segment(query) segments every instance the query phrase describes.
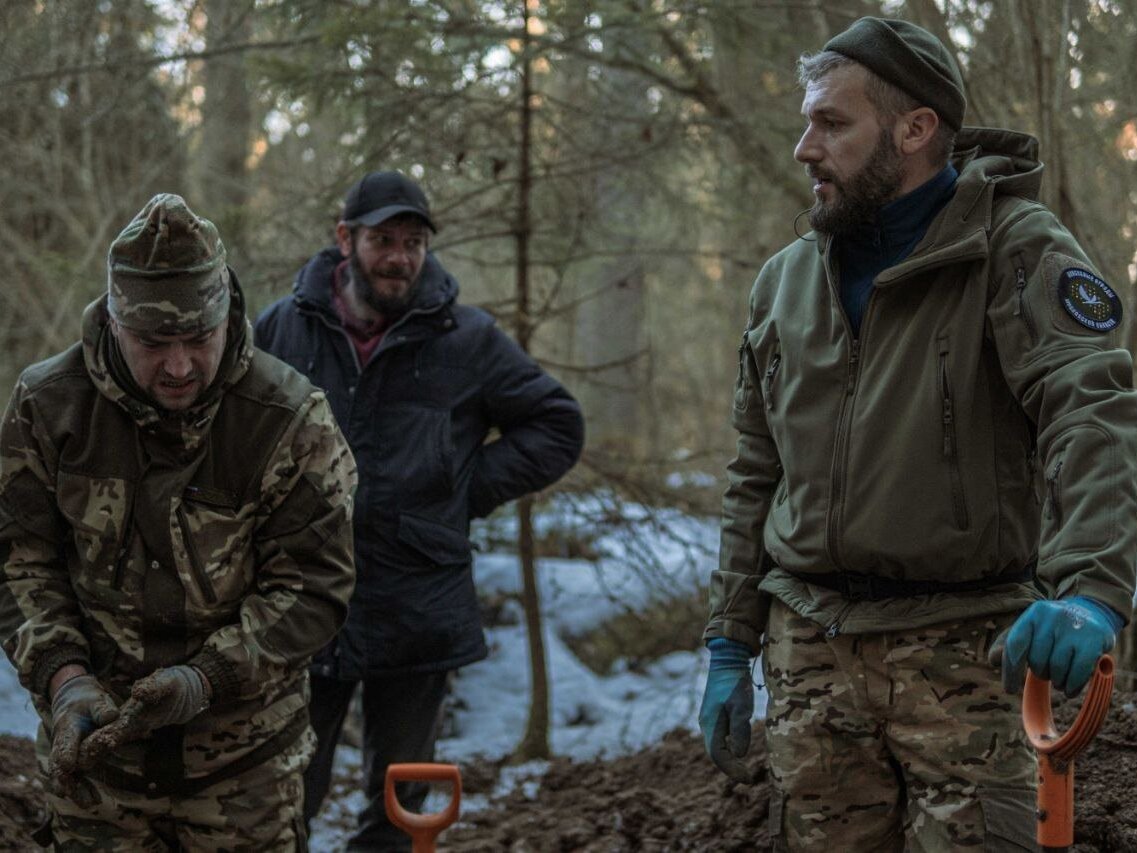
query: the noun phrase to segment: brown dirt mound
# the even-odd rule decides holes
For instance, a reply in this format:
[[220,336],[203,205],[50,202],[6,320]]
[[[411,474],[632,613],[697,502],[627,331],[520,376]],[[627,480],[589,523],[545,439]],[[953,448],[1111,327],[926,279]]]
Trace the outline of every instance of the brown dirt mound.
[[[768,849],[767,814],[768,786],[762,777],[754,786],[733,785],[717,772],[703,755],[700,741],[689,733],[676,731],[644,752],[607,761],[571,762],[562,758],[553,761],[532,798],[520,788],[441,835],[438,846],[441,851],[505,851],[509,853],[554,853],[558,851],[663,853],[667,851],[752,851]],[[1137,850],[1137,798],[1132,795],[1137,771],[1137,695],[1117,693],[1103,729],[1076,762],[1076,845],[1077,853],[1118,853]],[[29,834],[40,822],[43,790],[36,778],[32,741],[0,734],[0,850],[35,850]],[[490,790],[497,767],[484,761],[463,769],[467,790]],[[1054,713],[1060,731],[1069,725],[1078,709],[1076,702],[1059,706]],[[756,729],[752,761],[761,767],[761,731]]]
[[[700,741],[687,732],[675,731],[647,751],[607,761],[574,762],[556,758],[542,779],[538,793],[531,800],[518,788],[486,812],[476,813],[441,837],[440,849],[455,851],[509,851],[513,853],[553,853],[557,851],[692,851],[696,850],[751,851],[769,846],[766,825],[769,791],[763,777],[753,786],[733,785],[705,759]],[[761,777],[762,749],[755,748],[752,756]],[[761,747],[761,731],[756,729],[755,747]]]
[[31,833],[43,822],[43,789],[37,774],[33,740],[0,733],[0,851],[26,851],[40,849],[31,838]]
[[[752,787],[732,785],[704,758],[701,741],[686,732],[674,732],[646,752],[613,760],[578,763],[556,760],[533,799],[517,791],[441,836],[440,849],[455,851],[506,851],[513,853],[536,851],[581,851],[615,853],[622,851],[757,851],[770,849],[766,822],[768,787],[764,780]],[[1075,771],[1075,851],[1082,853],[1117,853],[1137,851],[1137,797],[1133,797],[1133,780],[1137,778],[1137,711],[1134,694],[1114,693],[1110,715],[1099,734],[1077,760]],[[1060,704],[1055,710],[1056,727],[1062,732],[1074,721],[1080,702]],[[751,759],[761,761],[761,727],[756,729]]]

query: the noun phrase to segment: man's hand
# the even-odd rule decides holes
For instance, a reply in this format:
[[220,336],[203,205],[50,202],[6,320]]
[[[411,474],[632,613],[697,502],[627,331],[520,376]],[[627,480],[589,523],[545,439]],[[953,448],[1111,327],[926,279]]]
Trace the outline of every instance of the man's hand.
[[724,638],[714,638],[708,644],[712,654],[705,691],[699,714],[699,722],[704,738],[706,752],[716,766],[733,780],[740,782],[753,782],[756,776],[741,760],[748,752],[751,739],[751,720],[754,705],[750,669],[751,650],[744,643]]
[[65,681],[56,691],[52,699],[52,740],[49,764],[49,773],[57,792],[65,798],[74,799],[79,778],[79,763],[80,745],[90,733],[113,722],[120,714],[113,696],[101,686],[95,676],[83,673]]
[[208,705],[209,689],[204,676],[194,666],[178,665],[172,667],[159,669],[133,684],[130,697],[123,705],[117,720],[94,734],[83,743],[79,765],[88,769],[123,743],[145,738],[155,730],[164,726],[187,723]]
[[[1077,695],[1090,679],[1098,659],[1114,646],[1117,633],[1123,625],[1122,618],[1107,606],[1085,596],[1055,601],[1036,601],[1016,620],[1007,633],[1002,653],[1002,677],[1005,690],[1015,694],[1021,693],[1025,681],[1027,665],[1037,677],[1048,680],[1069,697]],[[1000,643],[992,651],[992,658],[997,659]]]

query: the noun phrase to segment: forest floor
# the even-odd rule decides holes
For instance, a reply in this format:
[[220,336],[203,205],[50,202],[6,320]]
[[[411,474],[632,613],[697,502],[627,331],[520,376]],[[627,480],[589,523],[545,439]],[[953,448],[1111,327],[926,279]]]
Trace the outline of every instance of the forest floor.
[[[752,786],[731,785],[705,759],[700,741],[689,732],[674,731],[648,750],[614,759],[579,762],[555,759],[538,785],[521,785],[483,810],[465,816],[438,839],[439,851],[500,851],[526,853],[645,851],[759,851],[768,849],[767,812],[768,787],[763,780]],[[1075,805],[1076,825],[1075,851],[1079,853],[1137,851],[1137,798],[1132,794],[1137,765],[1137,695],[1115,693],[1107,722],[1076,763]],[[42,802],[31,740],[0,734],[0,850],[35,850],[29,834],[40,821]],[[462,766],[464,789],[470,794],[493,791],[500,768],[485,762]],[[1057,706],[1054,717],[1060,732],[1071,723],[1079,705],[1069,703]],[[758,766],[762,761],[760,736],[755,738],[751,759]],[[334,788],[343,789],[350,780],[338,780]]]

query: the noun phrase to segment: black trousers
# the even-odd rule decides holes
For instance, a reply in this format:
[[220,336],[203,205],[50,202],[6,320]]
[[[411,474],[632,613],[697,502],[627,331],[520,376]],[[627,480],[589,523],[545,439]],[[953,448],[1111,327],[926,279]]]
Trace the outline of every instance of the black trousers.
[[[359,816],[358,829],[348,843],[348,851],[411,851],[410,837],[388,821],[384,801],[384,788],[387,765],[394,763],[433,761],[442,705],[447,690],[448,672],[438,672],[395,678],[368,679],[362,682],[362,761],[363,783],[367,804]],[[306,825],[318,813],[330,787],[335,749],[358,682],[340,680],[312,675],[309,714],[318,742],[316,753],[304,776],[305,797],[304,814]],[[425,783],[400,783],[395,787],[401,804],[410,811],[419,811],[430,787]]]

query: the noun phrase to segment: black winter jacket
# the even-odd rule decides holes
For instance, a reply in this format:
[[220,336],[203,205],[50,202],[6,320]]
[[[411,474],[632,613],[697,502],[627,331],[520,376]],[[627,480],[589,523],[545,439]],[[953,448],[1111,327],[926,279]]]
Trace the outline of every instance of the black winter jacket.
[[[355,456],[360,479],[353,510],[357,580],[344,629],[313,663],[314,673],[348,680],[452,669],[487,655],[473,582],[469,523],[505,502],[553,483],[575,463],[583,445],[583,419],[577,402],[481,310],[457,304],[458,285],[432,254],[428,254],[410,311],[389,328],[370,360],[362,367],[332,305],[332,273],[343,258],[334,246],[315,255],[298,275],[291,294],[264,310],[255,325],[255,344],[286,361],[324,390]],[[486,443],[491,427],[501,436]]]

